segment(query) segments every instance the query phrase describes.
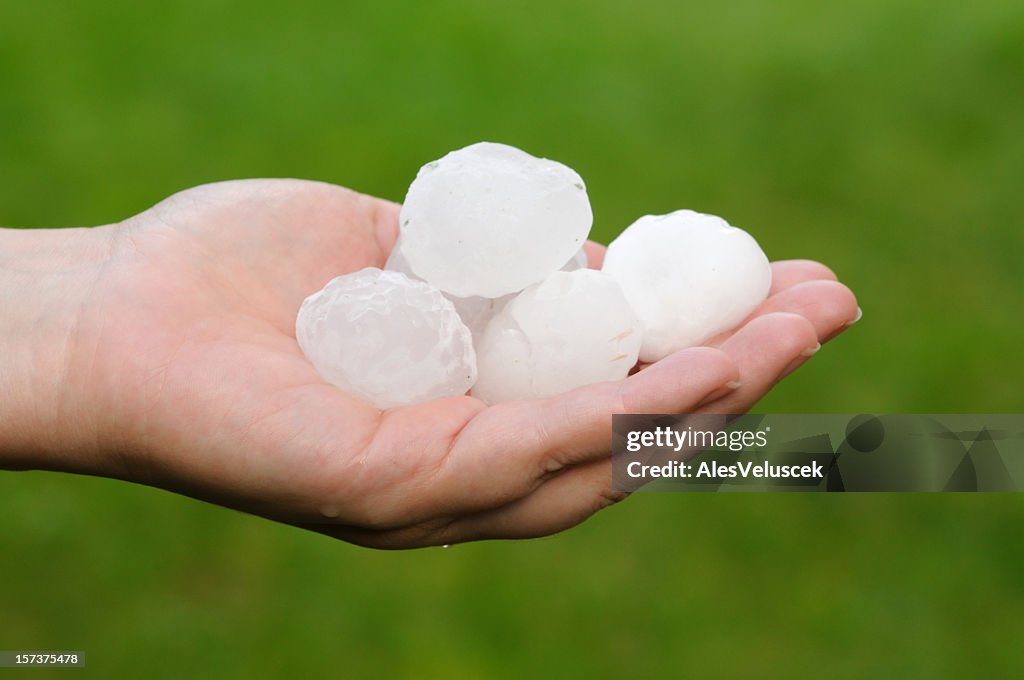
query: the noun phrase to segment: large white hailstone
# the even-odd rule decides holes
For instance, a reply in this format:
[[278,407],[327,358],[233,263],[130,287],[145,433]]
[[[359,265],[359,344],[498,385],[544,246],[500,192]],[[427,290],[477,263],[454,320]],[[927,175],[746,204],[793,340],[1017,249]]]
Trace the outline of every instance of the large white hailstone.
[[721,217],[680,209],[670,214],[640,217],[608,246],[602,269],[618,282],[646,330],[639,358],[646,362],[656,361],[680,349],[698,345],[717,334],[735,327],[767,297],[772,278],[769,261],[755,240],[747,232],[731,226]]
[[535,157],[509,145],[481,142],[453,152],[422,167],[409,189],[399,216],[404,255],[413,273],[445,292],[460,297],[477,296],[495,298],[520,291],[562,267],[584,245],[592,223],[592,213],[584,183],[577,173],[561,163]]
[[324,288],[305,299],[299,311],[296,323],[296,337],[303,352],[326,381],[382,409],[418,403],[448,396],[465,394],[475,382],[477,374],[476,359],[469,331],[459,318],[451,302],[435,288],[397,272],[380,270],[372,267],[332,279]]
[[543,281],[527,288],[504,307],[489,323],[477,347],[479,378],[471,394],[490,404],[508,400],[551,396],[591,383],[624,379],[636,362],[643,335],[641,326],[617,283],[610,277],[596,270],[582,269],[571,272],[555,272]]

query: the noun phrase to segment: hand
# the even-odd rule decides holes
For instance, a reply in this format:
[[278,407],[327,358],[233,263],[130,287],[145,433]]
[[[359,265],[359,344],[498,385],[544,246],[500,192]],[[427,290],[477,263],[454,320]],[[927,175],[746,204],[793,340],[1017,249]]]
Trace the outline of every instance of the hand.
[[[0,345],[18,363],[0,366],[0,387],[9,386],[18,406],[0,419],[0,465],[73,470],[149,484],[318,531],[358,544],[389,548],[544,535],[568,528],[622,497],[611,489],[609,444],[611,413],[743,412],[816,347],[842,330],[858,313],[853,295],[821,264],[797,261],[775,263],[772,295],[739,329],[704,346],[681,351],[620,382],[591,385],[556,397],[487,406],[465,395],[382,412],[324,382],[301,353],[294,338],[294,320],[301,301],[336,275],[383,264],[397,237],[397,205],[326,184],[291,180],[251,180],[208,185],[185,191],[118,225],[88,230],[6,234],[11,251],[33,252],[38,271],[15,271],[13,259],[0,256],[0,298],[16,310],[7,331],[0,329]],[[591,264],[598,267],[604,250],[590,243]]]

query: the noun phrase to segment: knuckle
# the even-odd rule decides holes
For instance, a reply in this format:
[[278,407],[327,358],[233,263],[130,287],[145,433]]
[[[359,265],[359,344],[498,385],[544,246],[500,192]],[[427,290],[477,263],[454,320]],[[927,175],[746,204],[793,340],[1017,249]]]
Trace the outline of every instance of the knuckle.
[[616,383],[610,397],[610,401],[611,413],[624,414],[632,413],[632,405],[633,399],[631,396],[634,381],[628,378],[627,380]]

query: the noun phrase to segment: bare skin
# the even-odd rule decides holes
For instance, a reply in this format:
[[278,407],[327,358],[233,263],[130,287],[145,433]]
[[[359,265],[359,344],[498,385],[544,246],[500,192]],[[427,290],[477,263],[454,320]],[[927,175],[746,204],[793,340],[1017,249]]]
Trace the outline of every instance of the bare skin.
[[[643,368],[625,381],[592,385],[552,398],[487,406],[466,395],[382,412],[323,382],[296,346],[293,320],[302,300],[334,276],[369,266],[382,266],[397,237],[398,205],[327,184],[292,180],[249,180],[201,186],[176,195],[123,223],[90,229],[0,231],[0,397],[0,468],[60,470],[107,476],[160,487],[377,548],[406,548],[492,538],[525,538],[563,531],[624,496],[610,488],[610,413],[743,412],[859,315],[856,299],[825,266],[809,261],[775,262],[772,295],[739,329]],[[600,266],[604,248],[588,244],[591,266]]]

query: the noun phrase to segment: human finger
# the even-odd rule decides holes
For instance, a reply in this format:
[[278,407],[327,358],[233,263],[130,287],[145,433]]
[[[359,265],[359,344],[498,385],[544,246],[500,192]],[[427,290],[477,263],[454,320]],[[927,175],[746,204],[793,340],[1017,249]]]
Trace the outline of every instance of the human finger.
[[735,391],[700,408],[697,412],[712,413],[744,413],[769,391],[774,384],[783,376],[790,365],[811,356],[820,349],[817,333],[813,324],[803,316],[789,312],[774,312],[756,318],[745,325],[721,345],[721,349],[730,356],[738,368],[740,385]]

